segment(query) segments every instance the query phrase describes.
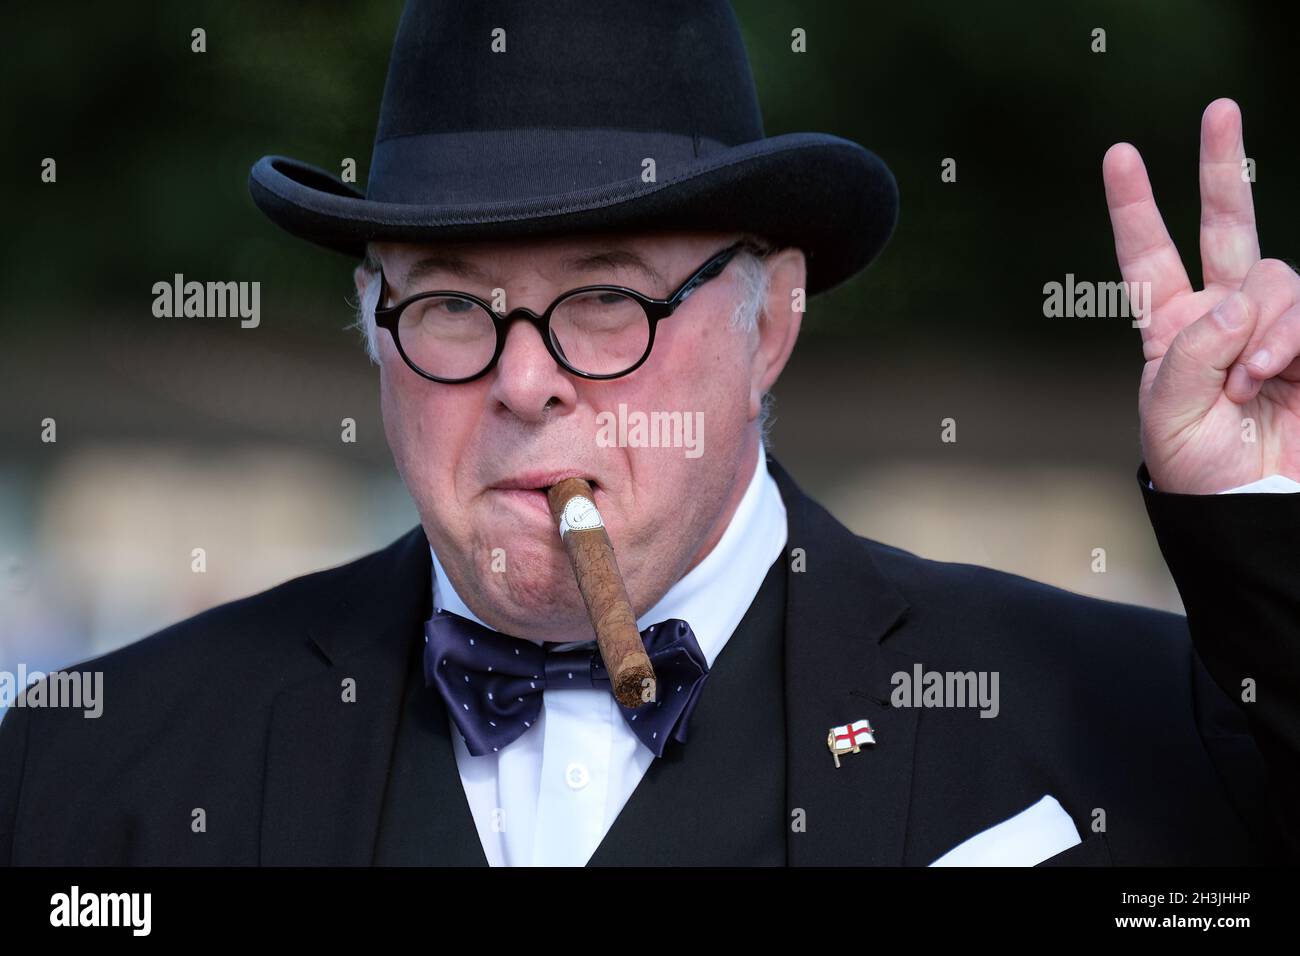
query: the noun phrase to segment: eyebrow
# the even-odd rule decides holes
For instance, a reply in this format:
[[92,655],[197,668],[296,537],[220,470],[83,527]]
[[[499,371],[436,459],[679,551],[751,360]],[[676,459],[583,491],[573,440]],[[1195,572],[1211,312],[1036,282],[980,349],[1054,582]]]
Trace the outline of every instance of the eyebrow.
[[613,249],[588,254],[569,257],[563,263],[563,267],[570,272],[577,272],[600,268],[617,269],[623,268],[637,271],[661,287],[664,283],[663,278],[656,269],[635,252],[623,249]]
[[[601,269],[628,269],[639,272],[658,286],[665,285],[662,275],[638,254],[627,249],[612,249],[571,256],[562,261],[561,266],[565,272],[571,273]],[[488,282],[488,275],[484,270],[465,258],[448,254],[437,254],[423,257],[411,265],[403,278],[402,287],[409,289],[414,282],[436,274],[447,274],[466,281]]]
[[486,282],[487,276],[483,270],[468,260],[454,255],[440,254],[423,257],[411,265],[403,279],[403,288],[409,289],[414,282],[431,275],[441,273],[450,274],[460,279]]

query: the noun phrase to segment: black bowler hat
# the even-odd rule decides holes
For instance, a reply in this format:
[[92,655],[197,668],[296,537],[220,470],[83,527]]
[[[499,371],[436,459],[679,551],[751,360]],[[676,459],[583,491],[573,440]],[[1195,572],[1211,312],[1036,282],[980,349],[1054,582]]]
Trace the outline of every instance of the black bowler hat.
[[895,179],[881,158],[856,143],[829,134],[806,132],[765,137],[754,84],[736,20],[727,0],[506,0],[408,0],[395,35],[365,196],[320,168],[280,156],[264,156],[251,168],[249,187],[254,201],[272,220],[298,237],[361,258],[366,240],[419,242],[540,237],[589,232],[675,229],[750,232],[806,252],[808,295],[836,286],[870,262],[889,238],[897,218],[898,196]]

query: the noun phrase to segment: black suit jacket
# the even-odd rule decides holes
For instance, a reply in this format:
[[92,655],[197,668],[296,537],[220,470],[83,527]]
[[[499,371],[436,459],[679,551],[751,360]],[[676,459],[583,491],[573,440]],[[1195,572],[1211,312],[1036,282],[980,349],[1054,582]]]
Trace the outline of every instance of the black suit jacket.
[[[592,864],[922,865],[1050,793],[1071,816],[1084,839],[1049,864],[1237,864],[1295,858],[1300,773],[1300,561],[1295,544],[1300,495],[1182,496],[1149,491],[1143,466],[1138,478],[1157,537],[1188,609],[1188,617],[1085,597],[991,569],[931,561],[853,534],[802,492],[782,467],[768,458],[789,515],[788,550],[803,549],[803,569],[783,555],[716,662],[692,720],[690,741],[654,762],[593,858]],[[217,607],[74,669],[104,672],[104,713],[94,720],[76,711],[11,708],[0,727],[0,860],[16,864],[365,864],[400,861],[483,865],[485,860],[458,774],[443,705],[418,679],[423,622],[430,614],[431,557],[419,525],[381,551]],[[890,706],[893,673],[926,670],[999,672],[1000,713]],[[825,743],[829,727],[869,718],[878,742],[834,765]],[[1239,701],[1245,678],[1257,681],[1258,703]],[[356,702],[342,699],[346,679],[355,681]]]

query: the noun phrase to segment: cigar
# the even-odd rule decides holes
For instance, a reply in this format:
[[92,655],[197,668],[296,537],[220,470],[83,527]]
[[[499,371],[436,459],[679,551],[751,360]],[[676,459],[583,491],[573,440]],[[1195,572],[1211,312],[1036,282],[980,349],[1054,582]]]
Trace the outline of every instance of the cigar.
[[611,681],[613,694],[621,705],[634,709],[656,698],[656,679],[637,625],[611,543],[595,504],[593,490],[582,478],[568,478],[550,487],[547,492],[549,505],[573,569],[595,633],[600,654]]

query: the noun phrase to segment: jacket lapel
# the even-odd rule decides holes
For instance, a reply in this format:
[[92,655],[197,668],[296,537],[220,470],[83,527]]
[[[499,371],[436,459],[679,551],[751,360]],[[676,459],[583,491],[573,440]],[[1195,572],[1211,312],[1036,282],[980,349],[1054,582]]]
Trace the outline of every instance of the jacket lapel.
[[[418,525],[387,548],[357,563],[346,578],[333,582],[333,593],[320,601],[320,612],[308,624],[309,672],[288,685],[273,702],[268,744],[262,825],[261,856],[262,865],[367,865],[371,863],[405,686],[422,633],[422,623],[431,613],[431,561],[423,529]],[[462,791],[458,805],[443,810],[464,815],[462,850],[477,848],[477,835]],[[451,746],[445,737],[437,753],[439,776],[459,781]],[[344,701],[345,681],[354,682],[355,702]]]
[[[721,652],[692,720],[692,735],[685,747],[653,762],[589,864],[749,865],[776,862],[793,866],[900,865],[903,861],[918,710],[890,707],[891,674],[911,669],[910,657],[880,645],[904,616],[908,603],[877,567],[863,542],[807,496],[771,455],[767,461],[787,509],[788,545],[740,626]],[[843,757],[837,770],[825,741],[830,727],[869,718],[878,743]],[[764,833],[784,832],[785,860],[765,849]],[[760,621],[783,623],[769,642]],[[803,548],[804,570],[792,558],[795,548]],[[772,575],[784,577],[784,588],[770,588]],[[777,654],[764,658],[761,647],[770,642]],[[770,703],[779,699],[784,688],[784,711]],[[763,787],[784,779],[784,790]],[[782,738],[780,747],[764,749],[768,742]],[[737,737],[737,727],[752,730]]]
[[591,866],[643,865],[656,866],[780,866],[786,864],[783,689],[782,634],[785,600],[785,562],[779,557],[769,570],[758,593],[705,679],[684,747],[672,742],[661,758],[653,760],[587,865]]
[[[861,866],[902,865],[911,789],[912,757],[918,719],[918,709],[890,707],[891,674],[911,668],[908,657],[881,644],[907,611],[908,603],[878,568],[863,542],[805,494],[775,459],[768,459],[787,509],[789,535],[787,547],[788,591],[785,625],[785,672],[787,795],[790,826],[787,835],[790,866],[852,865]],[[871,722],[876,743],[841,757],[838,769],[826,744],[830,728],[865,718]],[[802,549],[803,570],[798,569],[796,549]]]

